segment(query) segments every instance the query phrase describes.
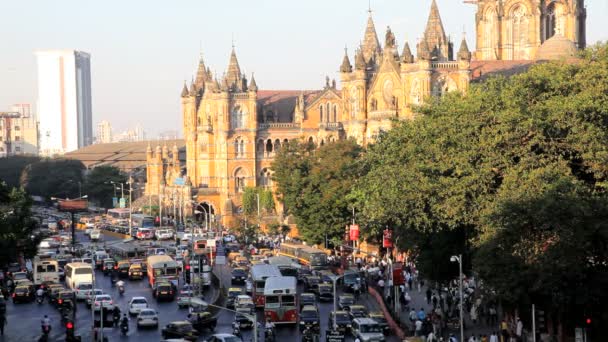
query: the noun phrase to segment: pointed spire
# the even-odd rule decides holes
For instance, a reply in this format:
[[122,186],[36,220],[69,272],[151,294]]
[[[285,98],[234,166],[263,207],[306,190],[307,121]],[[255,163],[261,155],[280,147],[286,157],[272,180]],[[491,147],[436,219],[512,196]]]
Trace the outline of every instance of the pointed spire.
[[441,60],[447,60],[450,54],[449,51],[449,45],[442,22],[436,0],[432,0],[431,8],[423,38],[426,42],[429,51],[433,51],[437,47],[437,58]]
[[241,83],[241,72],[235,50],[233,46],[225,79],[228,88],[235,87],[238,91],[242,90]]
[[414,59],[413,55],[409,46],[409,44],[406,40],[402,53],[402,59],[401,59],[403,63],[411,63],[415,60]]
[[195,82],[191,83],[189,94],[191,96],[196,96],[197,94],[197,88],[195,83],[193,83]]
[[458,54],[458,58],[461,60],[471,60],[471,53],[468,47],[468,45],[466,41],[466,37],[463,33],[463,36]]
[[355,69],[358,70],[365,70],[366,68],[366,64],[362,51],[358,49],[356,53],[355,62]]
[[343,60],[340,68],[340,72],[344,73],[348,73],[352,72],[352,66],[349,59],[347,51],[347,48],[344,48],[345,52]]
[[253,72],[252,75],[251,81],[249,86],[249,90],[255,92],[257,92],[258,88],[254,76]]
[[431,51],[430,53],[429,47],[426,41],[427,40],[422,39],[419,43],[417,47],[417,56],[419,60],[430,60],[431,58]]
[[206,67],[203,58],[202,53],[201,53],[195,81],[197,88],[202,89],[204,86],[207,77],[206,72]]
[[380,45],[370,10],[367,22],[366,29],[364,35],[362,47],[361,47],[364,59],[368,64],[372,57],[376,54],[380,54],[381,52]]
[[184,83],[183,88],[181,93],[181,97],[187,97],[189,93],[188,88],[185,80]]

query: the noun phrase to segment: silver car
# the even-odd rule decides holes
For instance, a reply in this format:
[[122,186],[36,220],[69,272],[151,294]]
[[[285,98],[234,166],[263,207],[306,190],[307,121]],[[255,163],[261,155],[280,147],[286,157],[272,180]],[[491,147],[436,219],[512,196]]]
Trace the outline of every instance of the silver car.
[[140,311],[137,317],[137,326],[138,328],[143,327],[153,327],[157,328],[158,326],[158,315],[156,311],[153,309],[148,308],[140,310]]

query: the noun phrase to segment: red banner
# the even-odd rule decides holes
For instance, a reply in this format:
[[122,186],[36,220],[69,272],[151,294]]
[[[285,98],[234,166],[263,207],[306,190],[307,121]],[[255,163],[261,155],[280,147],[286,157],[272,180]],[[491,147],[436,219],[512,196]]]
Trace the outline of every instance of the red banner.
[[391,248],[393,247],[392,238],[392,231],[388,229],[385,229],[383,233],[383,248]]
[[397,286],[406,284],[405,283],[405,281],[403,273],[403,268],[402,263],[393,263],[393,284]]
[[357,241],[359,238],[360,229],[359,225],[355,224],[351,225],[350,226],[350,231],[349,229],[350,235],[349,233],[350,241]]
[[85,199],[77,199],[73,200],[58,200],[59,208],[60,211],[75,212],[83,211],[87,211],[88,209],[88,201]]

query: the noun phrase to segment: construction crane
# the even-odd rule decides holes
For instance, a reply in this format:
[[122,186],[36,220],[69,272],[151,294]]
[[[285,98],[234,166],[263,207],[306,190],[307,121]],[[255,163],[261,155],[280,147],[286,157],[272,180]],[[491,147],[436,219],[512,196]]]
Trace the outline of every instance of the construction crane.
[[12,150],[12,143],[11,130],[12,126],[11,119],[18,118],[22,116],[20,112],[0,112],[0,120],[4,121],[4,139],[3,143],[6,151],[6,157],[9,157]]

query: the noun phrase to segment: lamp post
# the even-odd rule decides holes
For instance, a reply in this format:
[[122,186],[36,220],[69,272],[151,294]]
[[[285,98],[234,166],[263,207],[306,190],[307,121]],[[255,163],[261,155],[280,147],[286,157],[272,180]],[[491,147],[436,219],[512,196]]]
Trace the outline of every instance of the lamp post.
[[457,255],[451,256],[450,261],[453,262],[458,262],[459,264],[459,301],[460,307],[459,311],[460,317],[460,333],[461,339],[459,340],[464,342],[464,335],[463,312],[463,287],[462,260],[462,254],[455,256]]
[[338,280],[344,276],[345,275],[339,275],[332,277],[333,289],[333,309],[334,315],[332,325],[333,330],[336,331],[337,329],[336,319],[337,305],[337,297],[336,284]]

